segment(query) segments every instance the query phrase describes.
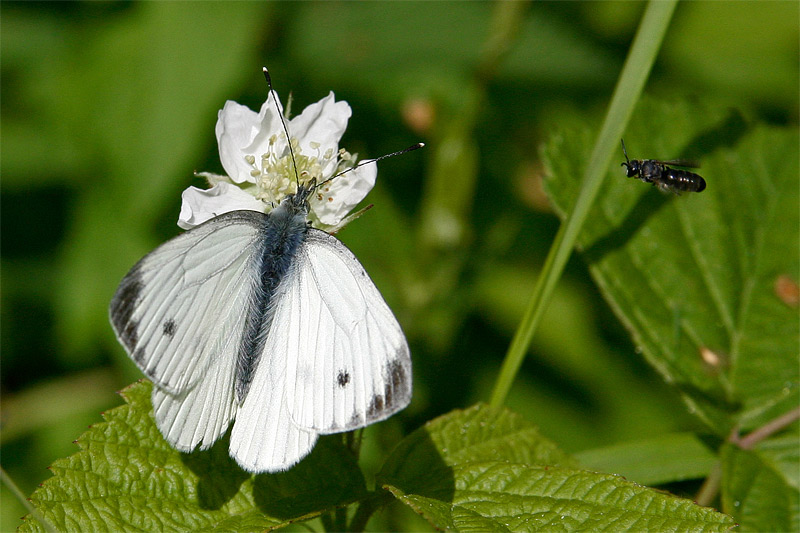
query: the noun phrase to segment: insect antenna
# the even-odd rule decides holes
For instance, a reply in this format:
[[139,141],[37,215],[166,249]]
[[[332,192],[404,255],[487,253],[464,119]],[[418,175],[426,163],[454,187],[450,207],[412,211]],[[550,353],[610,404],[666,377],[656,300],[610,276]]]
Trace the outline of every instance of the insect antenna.
[[626,159],[626,163],[622,163],[621,166],[625,166],[629,167],[630,166],[630,162],[623,139],[621,139],[622,147],[624,155]]
[[[273,94],[279,118],[285,133],[287,139],[288,147],[292,161],[296,180],[297,190],[300,191],[299,175],[288,129],[282,112],[278,104],[277,94],[273,88],[270,75],[267,67],[262,67],[265,78],[269,88],[269,92]],[[416,143],[408,148],[378,157],[379,158],[364,160],[356,165],[334,175],[323,182],[312,185],[311,191],[334,179],[361,166],[415,150],[424,147],[424,143]]]
[[291,143],[291,139],[288,130],[283,114],[278,104],[278,99],[277,94],[273,88],[270,75],[268,71],[267,67],[263,67],[263,71],[269,90],[269,92],[273,94],[274,99],[279,118],[285,132],[289,151],[292,161],[296,179],[297,190],[300,191],[299,174],[298,176],[297,166]]
[[375,158],[362,161],[356,165],[338,173],[317,185],[318,187],[340,176],[367,164],[374,163],[387,158],[403,154],[424,147],[425,143],[417,143],[404,149]]

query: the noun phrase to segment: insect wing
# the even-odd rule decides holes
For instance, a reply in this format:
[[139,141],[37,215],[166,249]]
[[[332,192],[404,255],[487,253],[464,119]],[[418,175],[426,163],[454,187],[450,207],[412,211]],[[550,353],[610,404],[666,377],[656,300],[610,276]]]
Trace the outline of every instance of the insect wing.
[[118,338],[139,367],[154,383],[153,402],[158,426],[169,442],[179,449],[190,450],[198,444],[206,448],[225,431],[233,415],[235,362],[243,327],[248,298],[259,272],[253,267],[253,252],[257,250],[263,213],[240,211],[222,215],[163,244],[136,264],[122,281],[110,304],[110,319]]
[[669,165],[682,167],[687,168],[699,168],[700,166],[698,162],[690,160],[680,159],[674,159],[670,160],[653,160],[656,162],[665,165]]
[[274,333],[288,353],[286,402],[294,424],[323,434],[351,430],[388,417],[408,405],[411,395],[411,364],[409,348],[399,324],[372,281],[354,255],[338,240],[322,231],[309,230],[304,246],[299,250],[296,262],[297,275],[285,295],[287,309],[282,315],[281,325]]
[[224,434],[236,413],[236,404],[233,383],[235,371],[231,360],[219,358],[212,361],[205,372],[206,377],[188,390],[175,394],[156,386],[153,387],[152,400],[156,425],[169,443],[178,450],[191,453],[199,444],[200,449],[207,449]]
[[375,286],[353,254],[342,244],[327,233],[310,228],[289,270],[273,296],[275,319],[268,334],[264,351],[248,394],[237,414],[231,436],[230,453],[243,468],[252,472],[277,471],[288,469],[311,451],[319,434],[347,431],[387,417],[406,406],[411,398],[411,369],[409,348],[399,325]]
[[280,296],[292,273],[291,267],[285,279],[276,292],[274,312],[280,321],[274,323],[244,402],[237,412],[230,439],[230,454],[242,468],[254,473],[283,471],[291,467],[310,452],[317,440],[317,433],[299,428],[292,420],[285,400],[287,384],[287,363],[286,338],[287,332],[282,331],[280,336],[272,332],[283,323],[289,302]]

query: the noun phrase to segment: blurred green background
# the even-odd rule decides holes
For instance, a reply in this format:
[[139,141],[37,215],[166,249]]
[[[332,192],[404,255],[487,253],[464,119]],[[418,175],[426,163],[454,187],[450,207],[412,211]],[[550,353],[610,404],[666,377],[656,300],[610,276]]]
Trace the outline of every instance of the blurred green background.
[[[558,225],[542,192],[538,147],[564,118],[579,114],[600,121],[645,5],[633,2],[507,3],[416,2],[236,3],[219,2],[1,3],[2,139],[1,149],[2,305],[0,312],[2,363],[2,464],[27,495],[49,475],[45,467],[55,459],[77,451],[72,442],[107,409],[122,402],[114,393],[140,376],[115,339],[107,320],[107,305],[120,279],[141,256],[176,233],[181,190],[190,185],[203,186],[192,171],[221,172],[214,133],[217,112],[228,98],[258,109],[267,94],[260,67],[267,65],[284,103],[291,91],[295,113],[332,91],[354,109],[342,146],[371,158],[423,141],[426,149],[381,163],[377,187],[367,199],[376,207],[338,235],[362,261],[404,326],[413,350],[415,390],[412,406],[369,435],[383,448],[428,419],[486,399]],[[569,453],[636,438],[644,426],[652,434],[694,427],[681,402],[642,361],[576,255],[570,263],[508,403]],[[765,122],[798,125],[798,2],[690,2],[679,5],[646,91],[655,95],[710,99],[738,108]],[[3,487],[2,531],[14,528],[25,511]]]

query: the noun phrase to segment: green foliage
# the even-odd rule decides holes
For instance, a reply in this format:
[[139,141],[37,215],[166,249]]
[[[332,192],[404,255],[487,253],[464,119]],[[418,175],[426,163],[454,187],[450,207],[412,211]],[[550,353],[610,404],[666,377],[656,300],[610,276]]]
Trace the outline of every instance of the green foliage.
[[538,434],[536,428],[509,411],[479,405],[464,411],[455,411],[430,422],[404,439],[393,452],[377,480],[401,501],[423,516],[436,528],[463,531],[495,531],[635,529],[726,531],[733,523],[728,517],[690,502],[628,482],[622,478],[574,469],[576,462]]
[[800,487],[798,487],[798,461],[800,454],[800,437],[796,429],[783,437],[771,439],[759,445],[753,450],[744,450],[731,444],[726,444],[721,451],[721,457],[723,472],[723,483],[721,489],[723,507],[736,517],[742,531],[800,531]]
[[[254,477],[238,468],[228,454],[227,439],[222,439],[209,450],[190,454],[182,454],[172,449],[159,433],[153,420],[150,400],[151,384],[142,380],[121,392],[127,404],[104,413],[105,422],[93,426],[76,441],[81,451],[50,466],[54,475],[31,496],[32,502],[58,530],[70,531],[193,530],[218,531],[268,529],[316,516],[328,509],[354,501],[366,493],[363,477],[352,456],[335,437],[322,439],[310,456],[300,465],[284,473]],[[21,531],[40,531],[42,526],[29,517]]]
[[[58,529],[267,529],[281,526],[415,531],[426,524],[463,529],[728,529],[734,523],[723,515],[632,482],[693,496],[702,478],[719,483],[719,499],[705,498],[746,530],[800,530],[798,423],[749,447],[730,436],[758,429],[798,406],[797,307],[776,297],[776,278],[798,282],[797,3],[680,3],[661,48],[643,101],[624,135],[632,157],[699,158],[709,188],[699,195],[667,196],[621,175],[619,150],[579,240],[583,253],[568,263],[508,396],[508,404],[525,417],[483,406],[451,411],[489,398],[505,349],[519,322],[558,224],[537,187],[545,164],[549,199],[562,217],[570,212],[596,135],[597,118],[607,104],[644,6],[637,3],[107,3],[2,3],[2,248],[3,466],[29,495],[48,473],[42,468],[60,456],[31,501]],[[325,437],[300,467],[276,476],[248,476],[230,460],[224,439],[207,452],[185,455],[170,449],[152,425],[147,383],[125,389],[126,402],[79,438],[77,455],[69,441],[116,401],[111,393],[141,376],[116,342],[107,321],[107,301],[129,266],[174,233],[180,191],[193,182],[192,170],[220,171],[212,124],[226,98],[258,108],[266,94],[259,67],[269,65],[282,98],[292,92],[298,109],[334,90],[354,111],[343,146],[371,157],[424,139],[427,149],[386,163],[368,200],[376,207],[342,233],[401,320],[414,354],[415,399],[405,412],[366,430],[358,466],[338,437]],[[0,530],[13,530],[26,510],[3,485]],[[413,102],[422,102],[428,124],[408,119]],[[40,530],[43,526],[28,516],[22,530]]]
[[716,461],[716,457],[712,450],[693,433],[670,433],[640,440],[612,445],[607,447],[588,450],[575,455],[583,466],[605,472],[612,472],[639,483],[650,486],[657,486],[672,482],[703,478],[709,474]]
[[388,487],[396,497],[424,516],[439,530],[452,529],[460,531],[529,531],[644,530],[673,531],[729,531],[734,525],[732,518],[710,509],[701,507],[689,500],[682,499],[628,482],[619,477],[563,468],[501,462],[475,462],[456,466],[452,470],[454,489],[447,499],[421,494],[408,494],[393,486]]
[[[800,386],[797,357],[800,334],[796,306],[783,300],[775,287],[782,276],[796,277],[800,264],[795,244],[800,241],[798,211],[800,201],[797,165],[799,137],[797,131],[749,124],[735,111],[684,102],[643,99],[626,135],[629,155],[634,158],[673,158],[702,159],[702,173],[709,187],[700,194],[664,195],[652,187],[625,177],[615,164],[578,240],[595,281],[647,360],[680,392],[689,409],[721,441],[733,431],[753,431],[778,416],[797,409]],[[723,455],[723,509],[758,530],[784,529],[798,520],[798,491],[786,469],[765,467],[744,451],[734,453],[728,444]],[[587,159],[590,130],[582,124],[565,125],[544,148],[543,154],[550,171],[546,187],[559,213],[565,214],[577,195],[582,162]],[[619,460],[637,461],[637,456],[618,454]],[[780,507],[781,512],[771,513],[763,505]],[[738,489],[754,490],[749,500]],[[629,471],[617,462],[615,472]],[[651,124],[659,124],[659,134],[652,132]]]
[[[251,476],[237,467],[228,456],[226,438],[207,451],[183,454],[171,449],[158,432],[152,418],[150,402],[151,384],[142,380],[121,392],[127,403],[104,414],[105,422],[93,426],[76,441],[81,451],[50,466],[54,476],[35,491],[30,500],[56,530],[200,530],[215,531],[273,529],[315,517],[354,502],[371,512],[390,501],[384,489],[440,529],[475,530],[585,529],[618,528],[723,531],[733,526],[729,517],[687,501],[631,483],[619,477],[574,469],[575,461],[538,433],[536,428],[509,411],[481,405],[442,416],[409,435],[395,448],[377,477],[377,492],[369,493],[355,461],[339,437],[324,437],[309,457],[285,473]],[[44,531],[44,525],[29,515],[20,531]]]
[[[682,102],[658,102],[644,100],[627,134],[629,155],[640,158],[703,157],[703,172],[709,188],[701,194],[667,195],[641,183],[620,178],[622,171],[615,166],[579,240],[595,280],[645,355],[669,383],[675,383],[698,415],[722,436],[736,423],[748,430],[796,405],[798,386],[796,351],[799,335],[796,309],[781,301],[774,288],[779,276],[796,274],[800,265],[789,244],[798,242],[798,169],[787,162],[797,160],[797,133],[757,127],[747,132],[741,118]],[[563,130],[546,146],[544,155],[551,172],[546,185],[558,211],[564,214],[578,193],[581,162],[586,160],[586,129]],[[717,363],[704,361],[702,350],[711,350],[719,359]],[[646,125],[657,123],[664,134],[653,136]],[[688,147],[705,152],[686,153]]]

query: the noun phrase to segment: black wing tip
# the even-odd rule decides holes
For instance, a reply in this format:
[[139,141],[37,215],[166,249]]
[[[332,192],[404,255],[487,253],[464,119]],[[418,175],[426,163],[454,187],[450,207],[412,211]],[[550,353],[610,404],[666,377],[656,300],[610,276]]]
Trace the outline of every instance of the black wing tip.
[[370,401],[366,414],[367,422],[370,423],[384,419],[401,410],[410,403],[412,382],[407,347],[404,346],[398,354],[399,356],[387,363],[383,370],[384,388],[382,394],[375,394]]

